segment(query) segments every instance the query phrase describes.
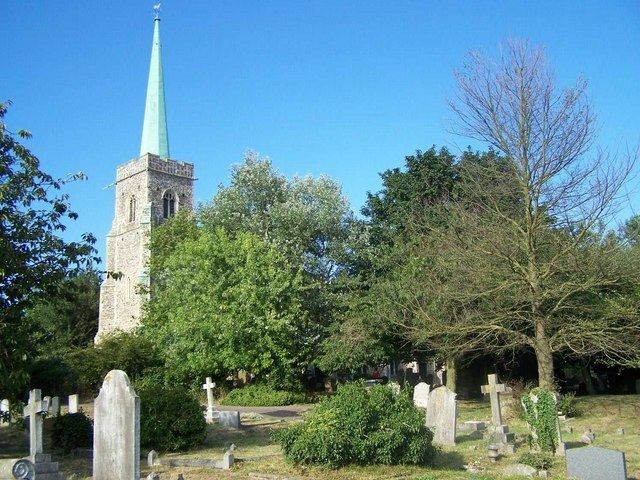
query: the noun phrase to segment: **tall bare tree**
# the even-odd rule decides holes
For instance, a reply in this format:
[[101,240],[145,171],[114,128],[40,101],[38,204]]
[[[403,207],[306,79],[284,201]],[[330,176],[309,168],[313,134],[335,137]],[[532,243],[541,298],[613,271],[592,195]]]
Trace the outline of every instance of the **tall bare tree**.
[[634,163],[635,153],[619,157],[595,148],[595,114],[587,96],[587,84],[583,79],[567,89],[557,89],[542,48],[532,47],[527,42],[506,42],[497,61],[473,53],[461,71],[457,72],[458,94],[450,103],[457,120],[456,132],[489,145],[507,160],[503,163],[461,165],[465,193],[446,207],[450,220],[447,227],[436,227],[421,240],[416,252],[412,281],[420,287],[402,289],[399,301],[410,308],[402,321],[409,334],[449,354],[529,348],[536,353],[540,387],[554,387],[553,353],[562,351],[575,355],[596,355],[615,363],[637,365],[640,361],[640,324],[637,307],[624,294],[638,287],[640,265],[622,257],[628,253],[620,243],[608,240],[602,229],[619,205],[618,195]]

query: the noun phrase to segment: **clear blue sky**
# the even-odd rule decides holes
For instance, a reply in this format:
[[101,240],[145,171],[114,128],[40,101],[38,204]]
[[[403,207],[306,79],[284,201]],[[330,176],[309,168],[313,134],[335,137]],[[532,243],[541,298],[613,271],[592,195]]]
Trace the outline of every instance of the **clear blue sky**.
[[[246,148],[270,156],[276,167],[286,175],[325,173],[341,182],[356,211],[362,206],[366,191],[380,189],[378,172],[402,164],[405,155],[433,144],[446,145],[457,153],[470,142],[447,133],[449,114],[444,101],[454,90],[453,71],[471,48],[495,53],[499,42],[508,37],[523,37],[545,45],[561,85],[583,74],[590,82],[590,92],[599,115],[599,142],[606,147],[636,145],[640,139],[640,1],[441,2],[421,1],[162,1],[162,42],[171,157],[196,164],[196,201],[209,201],[220,183],[228,183],[230,165],[240,162]],[[26,128],[35,135],[28,145],[41,158],[44,170],[59,176],[82,170],[90,179],[69,187],[73,205],[80,215],[66,234],[69,239],[89,230],[97,236],[101,254],[113,216],[114,189],[102,189],[114,180],[116,166],[138,155],[152,36],[152,1],[0,1],[0,42],[3,58],[0,80],[0,98],[14,101],[7,120],[10,129]],[[624,214],[640,211],[637,187],[630,192],[632,206]]]

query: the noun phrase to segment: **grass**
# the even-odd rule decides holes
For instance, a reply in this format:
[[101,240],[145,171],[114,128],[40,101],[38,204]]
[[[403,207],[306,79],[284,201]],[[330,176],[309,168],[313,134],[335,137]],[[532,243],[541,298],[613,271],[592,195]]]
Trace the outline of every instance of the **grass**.
[[[168,456],[183,458],[199,458],[220,459],[231,442],[236,445],[236,463],[232,471],[181,468],[153,467],[163,480],[174,479],[182,472],[186,480],[223,479],[281,480],[314,479],[339,480],[381,480],[385,479],[420,480],[474,480],[507,479],[500,473],[508,464],[516,462],[522,452],[528,451],[528,447],[523,444],[515,455],[501,459],[497,464],[491,464],[487,457],[487,440],[472,438],[459,430],[456,447],[441,449],[432,468],[409,466],[353,466],[335,470],[291,465],[284,460],[279,446],[271,441],[270,431],[295,420],[284,420],[262,415],[248,422],[240,431],[226,430],[212,425],[202,448]],[[563,438],[570,446],[577,446],[581,435],[590,427],[596,434],[594,445],[621,450],[626,453],[628,475],[640,479],[640,395],[602,396],[579,397],[577,401],[581,416],[567,420],[566,426],[573,426],[573,434],[563,434]],[[0,430],[0,458],[10,458],[28,454],[24,447],[24,432],[3,426]],[[458,425],[467,420],[489,420],[491,415],[488,403],[473,401],[459,401]],[[69,456],[54,455],[67,475],[74,474],[76,479],[90,478],[91,461],[87,459],[75,459]],[[527,433],[526,423],[514,417],[509,422],[510,429],[523,439]],[[564,460],[558,458],[550,472],[553,479],[566,479]],[[141,477],[146,477],[150,471],[143,457]],[[473,465],[480,473],[471,473],[462,469],[463,465]],[[621,427],[625,429],[625,435],[617,435],[616,430]],[[45,451],[51,451],[52,445],[45,441]]]

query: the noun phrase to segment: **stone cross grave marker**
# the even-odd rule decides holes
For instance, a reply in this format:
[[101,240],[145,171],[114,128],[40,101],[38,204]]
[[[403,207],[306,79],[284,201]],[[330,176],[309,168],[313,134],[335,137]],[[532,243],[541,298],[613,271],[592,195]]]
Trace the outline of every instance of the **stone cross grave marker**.
[[79,407],[79,401],[78,394],[72,394],[74,395],[69,395],[68,400],[68,413],[78,413]]
[[41,389],[34,389],[29,392],[29,401],[23,410],[23,416],[29,419],[30,456],[30,461],[35,462],[37,455],[43,453],[42,435],[43,417],[48,411],[49,405],[46,399],[41,399]]
[[99,393],[94,403],[93,480],[140,480],[140,400],[131,385],[126,373],[120,370],[112,370],[106,375]]
[[456,394],[445,386],[440,386],[431,391],[429,395],[426,418],[426,424],[430,429],[434,430],[434,435],[433,442],[437,444],[446,445],[455,445],[455,441],[457,414],[457,409]]
[[413,400],[415,406],[422,408],[427,408],[428,404],[428,400],[430,391],[430,385],[424,382],[420,382],[414,387]]
[[216,383],[212,381],[211,377],[206,377],[206,382],[202,385],[202,389],[207,391],[207,406],[206,419],[207,423],[213,423],[215,418],[217,417],[217,413],[214,405],[213,394],[213,390],[216,386]]
[[[554,404],[554,412],[556,412],[554,416],[555,430],[556,431],[557,443],[555,451],[556,455],[564,456],[566,451],[566,446],[562,439],[562,435],[559,420],[557,415],[556,398],[554,394],[553,398]],[[531,400],[533,412],[526,412],[530,415],[538,419],[538,403],[539,399],[538,396],[533,393],[529,393],[529,397]],[[536,440],[538,437],[538,433],[533,425],[529,425],[532,437]],[[523,400],[522,404],[525,411],[529,410]]]
[[481,391],[484,395],[488,393],[490,397],[492,416],[492,423],[496,428],[504,424],[502,419],[499,396],[500,393],[504,393],[506,390],[506,385],[497,383],[497,375],[493,374],[488,374],[488,385],[481,386]]
[[566,450],[566,458],[567,472],[568,476],[581,480],[627,480],[625,454],[621,451],[597,447],[583,447],[570,449]]

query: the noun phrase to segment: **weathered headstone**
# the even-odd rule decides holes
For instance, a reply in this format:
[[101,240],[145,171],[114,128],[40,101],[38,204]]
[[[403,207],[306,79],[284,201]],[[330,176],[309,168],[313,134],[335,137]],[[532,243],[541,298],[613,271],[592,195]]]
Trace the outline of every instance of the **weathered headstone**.
[[60,401],[58,396],[54,396],[51,400],[51,410],[50,408],[51,415],[56,417],[60,415]]
[[126,373],[120,370],[112,370],[106,375],[94,406],[93,480],[138,480],[140,476],[140,401],[131,385]]
[[231,444],[225,453],[221,464],[222,469],[228,470],[229,469],[234,465],[234,451],[236,447],[235,444]]
[[445,386],[440,386],[431,391],[429,395],[426,418],[426,424],[430,429],[434,430],[434,443],[444,445],[454,445],[455,441],[457,414],[457,409],[456,394]]
[[[555,434],[556,438],[554,442],[555,446],[555,453],[562,456],[565,454],[566,446],[562,439],[562,434],[559,420],[557,415],[556,398],[553,394],[553,413]],[[527,405],[523,397],[522,404],[527,414],[539,420],[541,413],[538,409],[538,403],[540,399],[538,395],[542,395],[542,393],[536,394],[534,390],[528,394],[531,402],[531,408],[534,410],[529,413]],[[533,439],[538,439],[538,433],[534,425],[529,424],[529,426]]]
[[627,480],[625,456],[624,452],[598,447],[583,447],[566,450],[566,457],[567,473],[569,477],[575,478],[581,480]]
[[23,410],[23,417],[29,418],[30,460],[35,463],[36,455],[43,453],[42,437],[43,417],[48,411],[49,406],[47,402],[41,398],[41,390],[35,389],[29,392],[29,401]]
[[218,411],[218,420],[220,425],[224,427],[239,429],[241,425],[240,415],[240,411]]
[[151,450],[148,454],[147,459],[147,463],[148,467],[151,467],[159,465],[158,460],[158,455],[156,451],[155,450]]
[[10,423],[10,403],[8,399],[4,399],[0,401],[0,424],[6,423]]
[[589,445],[592,444],[595,439],[595,433],[592,432],[591,428],[588,428],[583,434],[581,438],[581,442]]
[[52,404],[51,400],[51,396],[46,396],[42,398],[43,403],[46,403],[47,407],[47,411],[46,414],[49,415],[50,415],[51,406]]
[[68,400],[68,413],[78,413],[79,407],[79,399],[78,394],[72,394],[74,395],[69,395]]
[[206,382],[202,385],[202,389],[207,391],[207,406],[206,419],[207,423],[213,423],[214,419],[218,418],[218,413],[215,408],[214,403],[213,394],[213,390],[217,385],[212,381],[211,377],[207,377]]
[[414,387],[413,400],[415,406],[422,408],[427,408],[428,404],[428,400],[430,391],[430,385],[424,382],[420,382]]

